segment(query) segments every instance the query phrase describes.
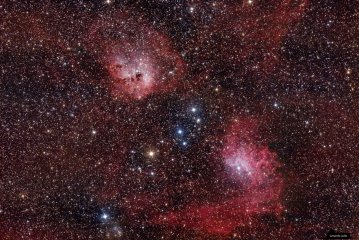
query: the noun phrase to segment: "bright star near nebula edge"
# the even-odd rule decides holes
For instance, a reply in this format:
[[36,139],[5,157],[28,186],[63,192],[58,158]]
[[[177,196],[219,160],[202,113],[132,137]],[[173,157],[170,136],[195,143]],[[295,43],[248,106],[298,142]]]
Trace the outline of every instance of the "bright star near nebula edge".
[[321,239],[331,230],[351,234],[353,239],[359,238],[359,147],[359,76],[358,72],[359,34],[359,1],[295,0],[191,1],[119,1],[115,0],[87,1],[25,1],[3,0],[0,7],[0,239],[124,239],[129,240],[160,239],[167,240],[180,239],[191,240],[276,239],[280,240]]

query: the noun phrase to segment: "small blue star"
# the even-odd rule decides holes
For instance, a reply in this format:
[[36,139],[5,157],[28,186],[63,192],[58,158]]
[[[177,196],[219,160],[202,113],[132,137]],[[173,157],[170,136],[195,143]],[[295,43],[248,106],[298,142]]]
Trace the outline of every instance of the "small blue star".
[[109,215],[105,213],[104,212],[101,216],[101,217],[103,220],[107,220],[109,217]]

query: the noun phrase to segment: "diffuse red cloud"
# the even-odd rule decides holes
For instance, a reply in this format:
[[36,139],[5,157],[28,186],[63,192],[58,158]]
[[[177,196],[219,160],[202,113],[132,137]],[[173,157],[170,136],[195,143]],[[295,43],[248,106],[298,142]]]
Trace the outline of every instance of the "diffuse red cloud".
[[141,99],[146,97],[155,92],[165,92],[176,87],[178,80],[182,77],[185,70],[185,65],[180,55],[173,47],[168,37],[158,31],[144,20],[141,16],[133,14],[128,11],[121,11],[99,19],[93,25],[91,29],[89,44],[94,51],[98,54],[100,61],[108,71],[110,78],[110,90],[114,98],[118,98],[124,100]]
[[270,151],[268,147],[262,143],[259,138],[259,125],[257,120],[244,118],[245,119],[235,119],[227,130],[228,134],[225,138],[225,146],[222,153],[226,168],[227,168],[232,176],[241,182],[245,182],[244,186],[248,188],[260,188],[270,180],[277,179],[276,170],[280,165],[276,158],[277,158],[276,154]]
[[283,186],[283,181],[281,176],[277,171],[279,164],[276,154],[270,151],[268,147],[260,141],[259,124],[257,120],[242,118],[232,122],[227,128],[222,155],[225,172],[218,173],[218,178],[227,178],[239,186],[235,194],[228,196],[223,192],[217,194],[225,196],[223,200],[214,202],[205,202],[202,204],[191,204],[183,209],[175,212],[170,212],[161,216],[154,220],[158,224],[162,224],[170,226],[181,226],[185,228],[191,229],[210,234],[227,235],[235,232],[237,228],[247,228],[251,229],[253,225],[260,226],[264,226],[259,217],[266,214],[278,219],[282,212],[283,208],[280,199]]
[[270,73],[279,60],[279,50],[283,39],[293,27],[303,17],[310,0],[280,0],[260,1],[256,0],[250,1],[249,0],[232,3],[216,2],[215,4],[209,5],[199,1],[194,1],[191,3],[199,13],[205,11],[204,15],[213,15],[211,24],[203,24],[203,16],[196,21],[200,28],[198,41],[202,50],[199,56],[204,60],[216,61],[220,66],[224,64],[237,68],[245,65],[245,69],[263,73]]

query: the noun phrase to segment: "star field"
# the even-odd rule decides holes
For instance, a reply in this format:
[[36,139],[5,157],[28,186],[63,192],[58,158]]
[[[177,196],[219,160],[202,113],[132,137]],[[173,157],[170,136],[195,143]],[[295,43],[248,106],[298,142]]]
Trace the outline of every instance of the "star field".
[[200,1],[196,0],[124,1],[113,0],[33,1],[4,0],[0,2],[0,239],[121,239],[132,240],[161,239],[198,240],[271,239],[288,240],[324,239],[330,230],[351,234],[352,239],[359,239],[359,74],[359,2],[354,0],[252,0],[230,1],[220,0]]

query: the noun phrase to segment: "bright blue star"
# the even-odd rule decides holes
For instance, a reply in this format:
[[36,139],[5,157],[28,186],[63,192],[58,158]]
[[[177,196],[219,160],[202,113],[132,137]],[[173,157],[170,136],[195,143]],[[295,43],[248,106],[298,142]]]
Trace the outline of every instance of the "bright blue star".
[[101,219],[106,220],[109,218],[109,215],[105,213],[104,213],[101,215]]

